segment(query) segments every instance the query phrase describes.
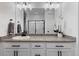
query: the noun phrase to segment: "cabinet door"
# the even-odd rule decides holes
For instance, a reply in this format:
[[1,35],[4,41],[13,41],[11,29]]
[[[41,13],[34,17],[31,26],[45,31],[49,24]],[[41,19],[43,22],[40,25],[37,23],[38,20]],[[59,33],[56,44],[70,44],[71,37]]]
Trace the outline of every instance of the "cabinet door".
[[30,56],[30,54],[29,49],[20,49],[19,52],[18,56]]
[[29,49],[5,49],[4,56],[29,56]]
[[45,49],[32,49],[31,54],[31,56],[45,56]]
[[0,56],[3,56],[4,48],[3,50],[2,42],[0,42]]
[[75,52],[71,49],[61,49],[60,51],[60,55],[63,56],[74,56],[75,54]]
[[47,49],[47,56],[74,56],[75,54],[72,49]]
[[4,53],[4,56],[14,56],[14,51],[16,50],[12,49],[6,49],[5,47],[4,51],[3,55]]
[[59,56],[59,50],[57,49],[47,49],[47,56]]

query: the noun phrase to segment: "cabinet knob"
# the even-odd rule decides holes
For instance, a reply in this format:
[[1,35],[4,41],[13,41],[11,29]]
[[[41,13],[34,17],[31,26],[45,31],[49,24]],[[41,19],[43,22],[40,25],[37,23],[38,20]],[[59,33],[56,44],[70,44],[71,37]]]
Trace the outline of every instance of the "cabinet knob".
[[62,45],[56,45],[56,47],[65,47]]
[[12,45],[12,47],[20,47],[20,45]]
[[35,47],[42,47],[39,45],[35,45]]

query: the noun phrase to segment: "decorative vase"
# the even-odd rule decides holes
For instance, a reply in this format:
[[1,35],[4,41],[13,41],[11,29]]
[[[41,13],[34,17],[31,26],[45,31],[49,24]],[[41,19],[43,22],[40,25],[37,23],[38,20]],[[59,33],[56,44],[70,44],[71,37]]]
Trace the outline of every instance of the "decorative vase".
[[58,33],[58,35],[56,35],[60,38],[64,36],[63,35],[62,33]]

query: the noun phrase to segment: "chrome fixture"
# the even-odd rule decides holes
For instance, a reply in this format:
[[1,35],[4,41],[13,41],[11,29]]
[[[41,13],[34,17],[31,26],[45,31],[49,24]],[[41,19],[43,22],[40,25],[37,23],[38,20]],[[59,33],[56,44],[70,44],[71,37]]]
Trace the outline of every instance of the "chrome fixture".
[[61,3],[59,2],[49,2],[50,6],[50,8],[55,8],[55,9],[59,8]]

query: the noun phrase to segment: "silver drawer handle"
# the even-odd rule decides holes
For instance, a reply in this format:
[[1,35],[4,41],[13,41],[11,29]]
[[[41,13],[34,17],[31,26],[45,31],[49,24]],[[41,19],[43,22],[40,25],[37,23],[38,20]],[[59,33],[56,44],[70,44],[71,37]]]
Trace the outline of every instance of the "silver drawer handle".
[[65,47],[62,45],[56,45],[56,47]]
[[42,56],[39,54],[35,54],[35,56]]
[[58,56],[60,56],[59,51],[58,52]]
[[58,56],[62,56],[62,51],[58,51]]
[[39,45],[35,45],[35,47],[42,47]]
[[18,51],[14,50],[14,56],[18,56]]
[[60,51],[60,56],[62,56],[62,51]]
[[20,47],[20,45],[12,45],[12,47]]

